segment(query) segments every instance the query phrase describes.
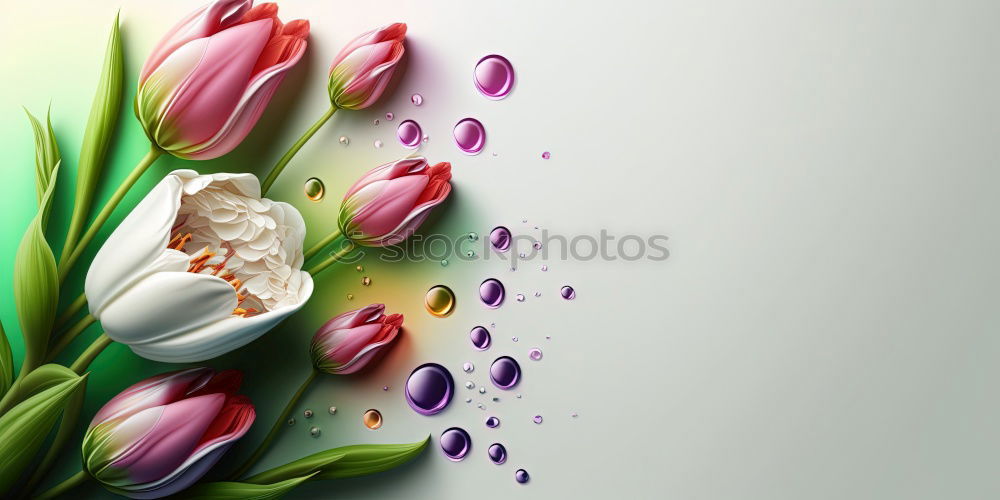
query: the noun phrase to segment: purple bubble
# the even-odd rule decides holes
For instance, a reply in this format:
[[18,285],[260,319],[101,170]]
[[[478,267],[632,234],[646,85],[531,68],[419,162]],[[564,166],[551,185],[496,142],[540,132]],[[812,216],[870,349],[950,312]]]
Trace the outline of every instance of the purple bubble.
[[494,100],[502,99],[510,93],[514,85],[515,79],[514,69],[509,60],[499,55],[494,54],[486,56],[479,60],[474,71],[474,82],[478,90],[485,96]]
[[470,339],[475,349],[480,350],[485,350],[489,348],[491,344],[491,336],[488,330],[481,326],[475,326],[470,332]]
[[489,447],[488,451],[488,455],[491,461],[496,465],[500,465],[506,462],[507,458],[507,453],[505,448],[502,444],[498,443],[494,443]]
[[576,295],[575,291],[573,287],[568,285],[562,287],[560,291],[561,296],[567,300],[571,300],[575,299]]
[[508,356],[503,356],[496,359],[492,364],[490,368],[490,378],[494,385],[503,390],[508,390],[514,387],[518,384],[521,374],[521,370],[519,364],[512,358]]
[[464,459],[471,447],[471,438],[465,430],[457,427],[453,427],[444,431],[440,437],[440,442],[441,448],[447,458],[453,461],[460,461]]
[[508,228],[501,226],[497,226],[489,234],[491,246],[496,250],[502,252],[507,252],[510,248],[512,237],[511,233]]
[[465,153],[471,155],[479,154],[483,150],[486,140],[486,132],[484,127],[481,122],[473,118],[466,118],[459,121],[455,126],[453,130],[453,135],[457,146]]
[[481,283],[479,291],[481,300],[483,304],[490,308],[498,308],[503,302],[505,298],[505,290],[503,285],[498,279],[490,278]]
[[404,147],[411,149],[417,148],[420,144],[422,137],[422,130],[419,124],[412,120],[404,120],[397,126],[397,138]]
[[495,417],[496,416],[491,416],[485,421],[485,425],[489,428],[495,428],[499,426],[500,422],[499,418]]
[[413,370],[407,380],[405,387],[405,396],[408,403],[415,411],[423,415],[432,415],[440,412],[450,403],[454,390],[454,381],[447,369],[437,363],[426,363]]
[[515,473],[515,480],[519,483],[523,484],[529,482],[529,475],[526,470],[522,469],[518,469]]

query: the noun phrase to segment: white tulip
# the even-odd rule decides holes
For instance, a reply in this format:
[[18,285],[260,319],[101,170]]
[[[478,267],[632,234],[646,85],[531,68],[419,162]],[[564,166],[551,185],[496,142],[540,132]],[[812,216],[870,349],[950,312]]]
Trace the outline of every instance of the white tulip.
[[215,357],[249,343],[301,308],[313,291],[312,277],[302,270],[305,224],[299,212],[290,205],[261,198],[258,178],[249,174],[227,174],[201,175],[191,170],[177,170],[166,176],[119,225],[95,257],[86,277],[85,290],[92,316],[99,320],[110,339],[129,345],[136,354],[149,359],[168,362],[195,362]]

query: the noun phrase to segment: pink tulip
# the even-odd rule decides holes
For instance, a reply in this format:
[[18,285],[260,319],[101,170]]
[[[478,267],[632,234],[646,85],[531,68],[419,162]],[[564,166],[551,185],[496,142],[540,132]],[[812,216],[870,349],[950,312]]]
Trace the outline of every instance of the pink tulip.
[[450,192],[451,165],[445,162],[430,166],[425,158],[419,157],[399,160],[373,169],[351,187],[345,196],[340,209],[339,226],[342,234],[356,243],[367,246],[384,246],[399,243],[411,235],[428,216],[431,209],[444,201]]
[[314,366],[321,371],[333,374],[348,374],[357,372],[376,359],[383,351],[385,347],[395,339],[403,321],[402,314],[384,315],[384,304],[373,304],[364,308],[342,314],[328,321],[314,335],[311,345],[311,354]]
[[197,159],[216,158],[234,149],[251,131],[289,69],[297,63],[306,49],[309,23],[302,19],[283,24],[277,17],[277,4],[267,3],[252,7],[252,0],[216,0],[179,22],[159,43],[147,59],[141,71],[136,102],[136,113],[148,136],[160,149],[182,158]]
[[341,50],[332,63],[329,76],[328,90],[332,102],[337,108],[357,110],[371,106],[381,96],[389,82],[404,52],[403,42],[407,27],[405,23],[396,23],[365,33],[356,38]]
[[124,390],[101,408],[87,430],[82,446],[84,466],[88,473],[113,492],[133,498],[160,498],[183,490],[200,479],[249,428],[256,417],[254,407],[247,397],[236,394],[242,379],[241,373],[233,370],[220,372],[207,368],[194,368],[159,375],[140,382]]

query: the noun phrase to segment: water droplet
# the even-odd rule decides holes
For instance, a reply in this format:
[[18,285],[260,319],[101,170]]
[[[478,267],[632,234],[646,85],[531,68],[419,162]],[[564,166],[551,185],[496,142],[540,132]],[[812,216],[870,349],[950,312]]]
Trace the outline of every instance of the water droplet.
[[383,391],[387,391],[389,390],[389,386],[385,385],[385,387],[384,385],[382,389]]
[[499,426],[500,424],[500,419],[494,416],[491,416],[486,419],[485,424],[488,428],[495,428]]
[[481,58],[476,65],[474,73],[474,82],[477,89],[485,96],[494,100],[502,99],[510,93],[514,85],[515,79],[514,69],[509,60],[500,55],[492,54]]
[[519,257],[523,259],[524,258],[526,257],[526,253],[522,252],[520,252],[519,255]]
[[471,389],[475,388],[475,384],[471,381],[467,381],[465,384],[465,386],[467,389]]
[[522,294],[518,293],[517,295],[516,293],[516,300],[519,302],[524,302],[525,298],[526,297]]
[[521,399],[522,398],[521,394],[517,394],[516,397],[517,399]]
[[287,425],[291,426],[295,425],[296,421],[294,417],[288,418]]
[[545,338],[547,339],[551,339],[551,335],[546,335]]
[[423,144],[424,143],[428,143],[429,141],[429,136],[425,134],[422,139]]
[[550,152],[546,151],[542,153],[541,157],[544,159],[550,159],[551,155]]
[[314,426],[310,428],[309,432],[312,437],[317,437],[321,434],[321,430],[317,427]]
[[494,402],[499,402],[500,400],[500,398],[498,397],[493,397],[492,400]]
[[447,259],[443,259],[440,261],[440,265],[443,267],[444,267],[448,266],[449,262]]
[[523,484],[528,482],[530,478],[528,472],[523,469],[517,469],[515,473],[515,480],[519,483]]
[[381,413],[376,409],[370,409],[365,411],[363,415],[363,422],[366,427],[372,430],[379,429],[383,423],[383,419]]
[[529,351],[529,358],[532,360],[537,361],[541,359],[543,355],[541,350],[538,348],[534,348]]
[[482,282],[479,289],[479,292],[482,303],[489,308],[497,308],[503,303],[505,296],[505,291],[504,287],[500,281],[496,279],[491,278]]
[[476,253],[472,250],[469,250],[466,252],[466,256],[470,258],[475,257]]
[[485,387],[480,387],[478,391],[479,391],[480,394],[484,394],[486,391]]
[[350,141],[349,137],[345,136],[341,136],[339,139],[340,144],[344,146],[345,146],[349,145]]
[[373,125],[377,126],[378,124],[379,126],[380,120],[377,118],[373,120]]
[[467,236],[470,241],[478,241],[479,237],[478,233],[474,232],[470,232]]
[[389,121],[393,120],[394,116],[395,115],[391,112],[387,112],[385,115],[386,120]]
[[576,295],[575,291],[573,287],[568,285],[562,287],[560,291],[561,296],[567,300],[571,300],[575,299]]
[[486,140],[486,132],[484,127],[481,122],[473,118],[466,118],[459,121],[455,126],[453,130],[453,136],[457,145],[461,151],[469,155],[477,155],[483,150]]
[[363,272],[364,269],[363,266],[359,265],[357,266],[356,267],[356,271],[359,272]]
[[509,250],[511,244],[512,238],[511,232],[505,226],[496,226],[490,233],[490,242],[492,247],[496,250],[501,252],[505,252]]
[[465,362],[463,365],[463,371],[467,373],[470,373],[474,371],[474,365],[470,362]]
[[376,139],[373,143],[374,147],[376,148],[380,148],[383,146],[383,142],[379,139]]
[[413,370],[406,381],[405,392],[406,400],[413,409],[423,415],[432,415],[440,412],[450,403],[453,393],[454,381],[447,369],[437,363],[426,363]]
[[470,332],[470,339],[475,349],[480,351],[488,349],[491,343],[491,336],[488,330],[481,326],[475,326]]
[[451,289],[443,285],[437,285],[430,288],[425,295],[425,306],[428,312],[437,317],[446,317],[453,311],[455,304],[455,296]]
[[519,364],[512,358],[508,356],[503,356],[496,359],[492,364],[490,368],[490,378],[494,385],[503,390],[509,390],[518,384],[521,374],[521,370]]
[[491,322],[490,324],[490,328],[496,328],[496,324],[495,322]]
[[535,415],[532,420],[536,424],[541,424],[543,420],[542,416],[540,415]]
[[405,147],[411,149],[415,149],[420,145],[422,133],[420,125],[416,122],[412,120],[404,120],[398,125],[396,133],[398,141]]
[[338,409],[334,406],[330,406],[328,410],[328,412],[332,415],[336,414],[337,410]]
[[307,179],[304,185],[304,192],[308,199],[315,202],[321,201],[325,194],[325,187],[322,181],[317,178],[313,177],[308,179]]
[[488,455],[491,461],[495,464],[499,465],[505,463],[507,459],[507,454],[506,450],[504,446],[498,443],[494,443],[489,447],[488,451]]
[[578,417],[578,413],[576,412],[572,412],[570,416],[573,418],[577,418]]
[[541,243],[536,241],[536,242],[533,243],[533,248],[537,250],[539,250],[542,248],[542,244]]
[[362,285],[367,286],[371,285],[371,281],[370,277],[366,276],[362,278]]
[[418,93],[415,93],[411,95],[411,101],[415,106],[419,106],[423,104],[423,99],[422,95]]
[[548,266],[547,265],[543,265],[539,268],[542,269],[540,270],[544,272],[548,270]]
[[472,401],[472,399],[470,398],[466,398],[465,402],[467,403],[471,403]]
[[347,300],[353,300],[353,294],[347,294]]
[[313,417],[314,413],[311,409],[307,409],[303,411],[303,416],[308,419]]
[[512,339],[513,342],[518,342],[519,340],[520,339],[516,336],[513,336]]
[[457,427],[453,427],[444,431],[440,437],[440,442],[441,448],[446,457],[453,461],[460,461],[466,457],[471,447],[471,438],[465,430]]
[[537,291],[533,293],[535,297],[540,297],[541,295],[541,293]]
[[480,410],[485,410],[485,406],[484,405],[480,403],[481,404],[477,404],[477,408],[482,409]]

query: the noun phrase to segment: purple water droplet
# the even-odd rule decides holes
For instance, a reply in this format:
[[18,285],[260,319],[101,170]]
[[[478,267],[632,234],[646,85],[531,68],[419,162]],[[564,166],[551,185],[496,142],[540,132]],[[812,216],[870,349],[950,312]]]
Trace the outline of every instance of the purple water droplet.
[[495,464],[500,465],[506,462],[507,458],[507,453],[505,448],[502,444],[494,443],[489,447],[488,451],[488,455],[491,461]]
[[541,424],[543,420],[542,416],[540,415],[535,415],[532,420],[536,424]]
[[484,96],[495,100],[502,99],[508,95],[514,86],[515,78],[514,68],[508,59],[500,55],[492,54],[484,57],[476,64],[474,75],[474,82],[477,88]]
[[560,293],[563,298],[567,300],[573,300],[576,296],[575,289],[571,286],[566,285],[561,288]]
[[524,302],[525,298],[525,296],[524,295],[519,293],[520,294],[516,294],[516,300],[519,302]]
[[405,396],[408,403],[415,411],[423,415],[432,415],[440,412],[450,403],[454,390],[454,381],[447,369],[437,363],[426,363],[413,370],[407,380],[405,387]]
[[541,157],[544,159],[550,159],[551,155],[550,152],[546,151],[542,153]]
[[393,120],[394,118],[394,114],[391,112],[387,112],[385,115],[386,120],[389,121]]
[[421,94],[417,93],[416,93],[412,95],[411,96],[411,102],[416,106],[421,106],[423,102],[423,98]]
[[529,351],[529,358],[535,361],[541,360],[543,355],[541,350],[538,348],[534,348]]
[[444,431],[440,437],[440,442],[441,448],[447,458],[453,461],[460,461],[466,457],[471,447],[471,438],[465,430],[457,427],[453,427]]
[[491,277],[481,283],[479,291],[481,300],[483,304],[490,308],[497,308],[503,303],[505,296],[505,291],[504,287],[500,281]]
[[489,428],[495,428],[499,426],[500,422],[499,418],[495,417],[496,416],[491,416],[485,421],[485,425]]
[[455,126],[453,130],[453,135],[457,146],[465,153],[471,155],[478,155],[483,149],[486,142],[486,132],[484,127],[481,122],[473,118],[466,118],[459,121]]
[[417,148],[420,144],[422,133],[421,127],[414,120],[404,120],[397,126],[397,138],[404,147],[411,149]]
[[523,469],[518,469],[515,473],[515,480],[519,483],[523,484],[528,482],[530,478],[528,472]]
[[496,226],[490,233],[490,242],[492,247],[496,250],[501,252],[505,252],[509,250],[511,245],[512,237],[510,230],[503,226]]
[[520,365],[512,358],[508,356],[504,356],[496,359],[492,364],[490,368],[490,378],[494,385],[503,390],[509,390],[518,384],[521,373]]
[[470,339],[475,349],[482,351],[488,349],[491,344],[491,336],[488,330],[481,326],[475,326],[470,332]]

